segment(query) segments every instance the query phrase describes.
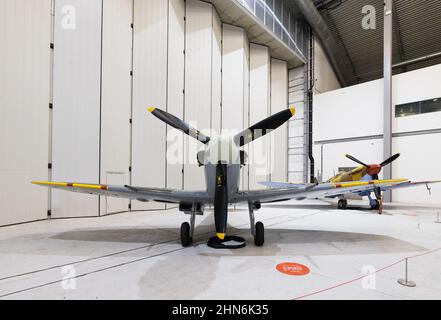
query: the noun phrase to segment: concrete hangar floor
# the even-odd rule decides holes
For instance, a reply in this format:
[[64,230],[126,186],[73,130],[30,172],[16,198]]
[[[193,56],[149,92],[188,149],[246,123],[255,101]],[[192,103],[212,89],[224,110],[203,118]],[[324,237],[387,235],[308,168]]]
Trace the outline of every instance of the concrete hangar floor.
[[[343,212],[323,201],[305,202],[290,201],[285,203],[265,205],[256,214],[256,219],[265,222],[265,243],[263,247],[255,247],[250,233],[247,208],[238,207],[230,212],[228,233],[247,237],[247,247],[236,250],[218,250],[207,247],[206,240],[213,235],[209,225],[213,218],[210,212],[197,219],[194,246],[183,248],[179,242],[179,225],[188,217],[172,209],[167,211],[126,213],[94,218],[85,218],[50,220],[0,228],[0,299],[439,299],[441,295],[441,224],[435,222],[439,209],[423,206],[388,205],[382,216],[368,210],[366,205],[353,206]],[[299,275],[282,273],[275,267],[284,262],[294,262],[307,267],[310,273]],[[408,278],[417,284],[413,288],[400,285],[397,280],[404,277],[406,256],[408,258]]]

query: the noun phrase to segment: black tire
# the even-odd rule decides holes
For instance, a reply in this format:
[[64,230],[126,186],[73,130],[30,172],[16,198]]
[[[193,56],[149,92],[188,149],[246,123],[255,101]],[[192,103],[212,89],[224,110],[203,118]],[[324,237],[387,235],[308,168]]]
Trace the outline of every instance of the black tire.
[[262,246],[264,243],[264,227],[263,223],[259,221],[259,222],[256,223],[255,228],[255,234],[254,241],[256,246]]
[[181,243],[183,247],[187,247],[191,245],[192,241],[192,239],[190,236],[190,224],[187,222],[181,223],[180,234]]
[[347,201],[344,199],[340,199],[338,202],[338,208],[342,210],[348,209],[347,208]]
[[375,204],[373,205],[371,205],[371,209],[374,210],[378,210],[380,205],[378,200],[375,200]]

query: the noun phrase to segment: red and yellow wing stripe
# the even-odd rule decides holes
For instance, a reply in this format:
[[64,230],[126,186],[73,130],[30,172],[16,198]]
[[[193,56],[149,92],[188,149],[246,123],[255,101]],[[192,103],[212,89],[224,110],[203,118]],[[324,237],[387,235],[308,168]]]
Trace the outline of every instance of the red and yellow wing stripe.
[[337,188],[341,188],[354,187],[372,185],[373,185],[396,184],[406,182],[409,180],[407,179],[393,179],[389,180],[379,180],[363,181],[349,182],[333,183],[334,187]]
[[58,182],[38,181],[32,181],[33,184],[45,186],[50,187],[71,187],[83,189],[105,190],[109,190],[107,185],[95,184],[72,183],[66,182]]

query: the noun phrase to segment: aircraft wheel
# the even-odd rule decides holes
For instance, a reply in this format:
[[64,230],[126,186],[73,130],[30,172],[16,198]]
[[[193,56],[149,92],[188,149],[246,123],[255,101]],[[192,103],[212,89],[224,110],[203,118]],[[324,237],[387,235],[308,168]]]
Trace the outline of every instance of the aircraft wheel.
[[371,206],[370,204],[372,210],[378,210],[380,205],[378,200],[374,200],[371,204]]
[[190,235],[190,224],[187,222],[185,222],[181,224],[180,233],[180,238],[182,246],[185,247],[190,246],[192,242],[192,239]]
[[255,234],[254,241],[256,246],[262,246],[264,243],[264,227],[263,223],[259,221],[259,222],[256,223],[255,228]]
[[338,202],[338,209],[342,209],[343,210],[347,209],[347,200],[345,199],[340,199]]

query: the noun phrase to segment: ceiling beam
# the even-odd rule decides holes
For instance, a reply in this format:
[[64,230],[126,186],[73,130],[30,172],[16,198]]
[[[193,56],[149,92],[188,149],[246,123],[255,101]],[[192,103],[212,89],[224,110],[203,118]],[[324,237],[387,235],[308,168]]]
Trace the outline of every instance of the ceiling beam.
[[330,14],[328,9],[326,7],[326,13],[329,23],[331,23],[335,31],[338,40],[340,41],[344,51],[344,54],[349,62],[352,70],[352,77],[359,83],[361,80],[357,72],[353,61],[348,51],[345,43],[342,37],[334,20]]
[[323,18],[311,0],[292,0],[297,6],[314,31],[314,32],[320,40],[326,54],[329,59],[339,81],[342,86],[347,86],[348,82],[345,76],[344,69],[341,64],[339,57],[337,55],[338,47],[335,39],[331,31]]

